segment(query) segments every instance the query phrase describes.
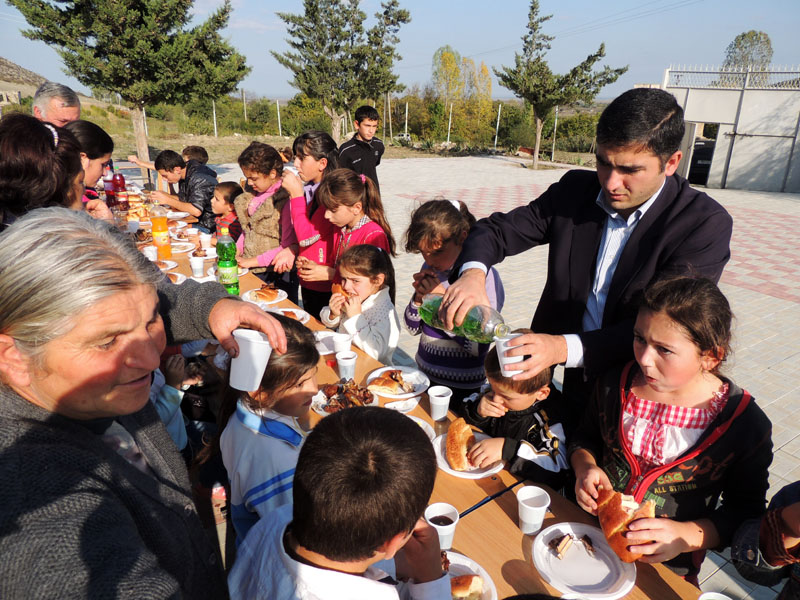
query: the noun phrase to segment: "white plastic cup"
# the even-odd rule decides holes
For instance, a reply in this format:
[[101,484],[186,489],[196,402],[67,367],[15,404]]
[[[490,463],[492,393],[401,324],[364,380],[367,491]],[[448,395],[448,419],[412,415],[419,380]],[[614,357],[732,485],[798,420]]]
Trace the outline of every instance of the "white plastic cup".
[[351,345],[352,335],[345,333],[334,333],[332,336],[334,352],[338,353],[341,352],[346,352],[351,350]]
[[211,243],[212,235],[209,233],[200,233],[199,235],[200,243],[202,248],[211,248]]
[[230,381],[230,386],[241,391],[254,391],[259,389],[263,375],[271,353],[271,347],[266,335],[258,331],[246,329],[237,329],[232,332],[235,339],[239,346],[239,355],[231,360]]
[[335,353],[335,355],[339,376],[341,379],[348,380],[355,378],[356,363],[357,359],[357,354],[350,350]]
[[436,421],[446,418],[449,408],[450,399],[453,393],[451,389],[445,386],[432,386],[427,391],[429,399],[431,418]]
[[544,518],[550,505],[550,498],[547,492],[543,489],[537,486],[525,486],[517,491],[518,508],[519,516],[519,526],[522,532],[527,535],[538,533],[542,526]]
[[200,257],[190,256],[189,259],[190,265],[192,272],[193,277],[200,278],[204,276],[205,257]]
[[[424,512],[424,517],[427,523],[436,529],[439,539],[441,550],[449,550],[452,546],[456,526],[459,520],[459,513],[455,507],[447,503],[441,502],[429,505]],[[437,517],[441,517],[452,521],[448,524],[441,524],[437,523]]]
[[145,256],[147,258],[151,261],[157,261],[157,248],[154,246],[145,246],[142,250],[142,252]]
[[510,333],[503,337],[494,337],[499,362],[501,369],[501,374],[505,377],[510,377],[523,371],[520,369],[514,369],[509,366],[521,362],[525,359],[525,355],[513,356],[506,356],[505,352],[512,346],[508,346],[508,342],[513,339],[522,335],[522,333]]
[[704,592],[699,596],[698,600],[732,600],[731,597],[718,592]]
[[130,233],[134,234],[138,231],[140,224],[141,223],[137,220],[129,220],[127,223],[127,229],[128,233]]

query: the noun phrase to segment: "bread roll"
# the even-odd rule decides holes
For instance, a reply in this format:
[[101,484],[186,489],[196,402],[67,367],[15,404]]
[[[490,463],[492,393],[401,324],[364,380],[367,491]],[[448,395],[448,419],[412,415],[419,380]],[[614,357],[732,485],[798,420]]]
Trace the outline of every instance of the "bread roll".
[[452,600],[480,600],[482,595],[483,585],[483,580],[479,575],[473,574],[468,574],[464,575],[456,576],[450,578]]
[[458,418],[450,424],[447,435],[446,442],[446,457],[449,464],[452,469],[458,471],[468,470],[471,466],[467,458],[467,452],[475,444],[475,437],[470,427],[463,418]]
[[379,395],[384,394],[396,395],[414,391],[413,385],[404,381],[402,375],[402,371],[393,369],[385,371],[371,381],[367,387],[371,391]]
[[275,300],[278,296],[278,290],[274,287],[264,285],[260,289],[252,291],[252,298],[259,301],[270,302]]
[[349,294],[345,291],[341,285],[339,284],[334,283],[331,288],[332,294],[334,294],[338,293],[342,295],[346,298],[348,298]]
[[626,495],[600,487],[597,503],[597,513],[600,525],[609,545],[620,558],[625,562],[631,563],[638,559],[642,554],[632,554],[627,548],[630,543],[624,536],[628,529],[628,525],[633,521],[640,518],[651,518],[655,516],[653,502],[649,500],[639,505],[632,496]]

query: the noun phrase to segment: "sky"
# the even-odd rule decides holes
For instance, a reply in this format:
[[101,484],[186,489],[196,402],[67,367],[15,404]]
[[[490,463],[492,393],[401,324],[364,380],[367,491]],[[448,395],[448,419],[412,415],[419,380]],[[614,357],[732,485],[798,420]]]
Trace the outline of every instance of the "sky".
[[[615,67],[630,65],[627,73],[600,92],[599,99],[611,99],[637,83],[659,83],[669,65],[720,65],[727,46],[739,33],[752,29],[763,30],[772,38],[773,64],[800,67],[800,37],[796,28],[800,20],[799,0],[654,0],[540,0],[540,15],[554,15],[544,26],[545,33],[556,37],[546,58],[553,72],[564,73],[606,43],[606,58],[598,65]],[[432,57],[437,48],[448,44],[463,56],[472,58],[479,67],[482,61],[491,69],[513,64],[515,52],[520,52],[527,22],[528,2],[524,0],[493,2],[473,0],[400,0],[401,6],[411,12],[411,22],[400,29],[398,50],[403,59],[395,66],[401,83],[410,86],[430,83]],[[298,92],[288,83],[292,75],[271,56],[269,50],[286,51],[286,28],[275,12],[303,13],[302,0],[232,0],[233,10],[224,36],[245,56],[253,72],[241,83],[246,92],[269,98],[288,99]],[[65,73],[63,63],[54,50],[42,42],[27,40],[19,31],[27,26],[18,10],[0,2],[0,55],[23,67],[87,93],[86,89]],[[200,21],[222,3],[218,0],[194,0],[194,24]],[[380,0],[361,0],[361,9],[368,15],[366,26],[372,26],[374,13],[380,8]],[[512,94],[493,80],[493,98],[511,98]]]

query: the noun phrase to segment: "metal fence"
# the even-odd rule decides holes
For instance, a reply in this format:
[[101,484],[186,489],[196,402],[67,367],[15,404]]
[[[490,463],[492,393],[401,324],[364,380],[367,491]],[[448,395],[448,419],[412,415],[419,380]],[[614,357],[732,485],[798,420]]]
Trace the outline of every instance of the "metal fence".
[[665,73],[664,87],[700,88],[721,89],[767,89],[800,90],[800,67],[779,67],[773,66],[762,68],[724,68],[716,66],[683,66],[671,67]]

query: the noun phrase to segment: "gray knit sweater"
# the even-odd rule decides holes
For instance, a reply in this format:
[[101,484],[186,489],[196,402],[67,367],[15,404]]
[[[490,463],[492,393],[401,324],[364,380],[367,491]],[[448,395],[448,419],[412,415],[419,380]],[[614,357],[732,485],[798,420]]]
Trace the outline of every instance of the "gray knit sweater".
[[[133,436],[156,477],[137,470],[82,423],[49,412],[25,400],[7,388],[0,388],[0,598],[227,598],[225,579],[212,545],[203,530],[194,505],[184,464],[150,402],[137,413],[117,419]],[[187,282],[180,286],[160,285],[161,314],[165,317],[171,341],[210,337],[206,319],[214,303],[226,295],[220,285]]]

